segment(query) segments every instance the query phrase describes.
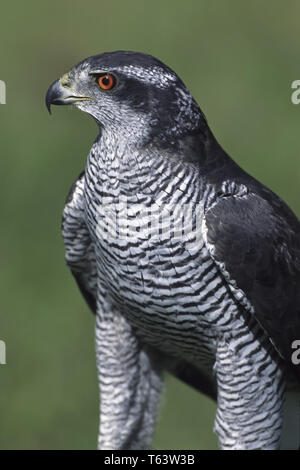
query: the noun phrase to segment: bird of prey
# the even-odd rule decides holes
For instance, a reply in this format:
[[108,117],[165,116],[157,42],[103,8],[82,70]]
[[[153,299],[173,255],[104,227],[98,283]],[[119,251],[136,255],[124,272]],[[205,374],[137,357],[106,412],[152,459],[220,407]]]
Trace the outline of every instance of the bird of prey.
[[67,262],[87,303],[95,314],[96,332],[96,358],[100,390],[100,428],[98,442],[99,449],[145,449],[151,446],[163,383],[164,370],[168,372],[218,401],[214,427],[221,449],[278,449],[284,445],[284,406],[288,406],[288,416],[293,420],[299,413],[300,367],[292,362],[293,346],[300,337],[300,224],[295,215],[278,196],[239,167],[219,145],[197,103],[176,73],[157,59],[144,53],[116,51],[99,54],[83,60],[51,85],[46,96],[46,106],[72,104],[93,117],[99,126],[99,134],[92,146],[84,170],[72,186],[64,208],[62,227]]

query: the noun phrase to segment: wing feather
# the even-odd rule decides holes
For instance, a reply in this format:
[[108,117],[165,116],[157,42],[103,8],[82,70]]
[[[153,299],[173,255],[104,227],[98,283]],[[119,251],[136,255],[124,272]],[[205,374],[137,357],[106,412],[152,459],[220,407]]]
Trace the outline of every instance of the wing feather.
[[221,197],[206,211],[203,228],[203,236],[208,249],[222,274],[226,279],[231,290],[237,301],[252,312],[271,340],[282,357],[289,361],[293,351],[291,346],[293,341],[300,338],[300,228],[298,220],[279,198],[265,188],[261,194],[250,192],[241,197],[231,196]]
[[62,232],[65,246],[66,262],[72,273],[83,296],[94,314],[96,314],[96,299],[97,277],[95,253],[94,246],[85,222],[84,213],[83,195],[84,181],[84,172],[82,172],[72,186],[67,197],[66,204],[64,208],[62,222]]

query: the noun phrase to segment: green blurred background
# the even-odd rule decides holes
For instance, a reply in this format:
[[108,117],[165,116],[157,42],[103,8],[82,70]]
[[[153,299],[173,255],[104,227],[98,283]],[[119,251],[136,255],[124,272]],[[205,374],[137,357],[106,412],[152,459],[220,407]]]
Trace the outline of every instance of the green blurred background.
[[[82,168],[97,129],[90,117],[70,108],[55,108],[53,117],[48,116],[44,104],[44,96],[49,84],[81,59],[100,52],[119,49],[143,51],[157,56],[177,71],[202,107],[217,138],[238,163],[284,198],[299,216],[300,212],[299,196],[300,166],[298,137],[300,107],[291,103],[291,81],[300,79],[299,60],[299,1],[184,0],[158,1],[135,0],[106,2],[101,0],[39,2],[32,0],[14,2],[2,0],[0,8],[0,78],[7,84],[7,105],[0,105],[1,235],[1,305],[0,338],[7,343],[7,364],[0,367],[0,449],[95,449],[98,423],[98,398],[94,354],[94,319],[81,297],[64,263],[64,253],[60,230],[61,212],[69,187]],[[159,449],[216,449],[217,442],[212,430],[215,411],[213,403],[169,376],[162,406],[154,446]]]

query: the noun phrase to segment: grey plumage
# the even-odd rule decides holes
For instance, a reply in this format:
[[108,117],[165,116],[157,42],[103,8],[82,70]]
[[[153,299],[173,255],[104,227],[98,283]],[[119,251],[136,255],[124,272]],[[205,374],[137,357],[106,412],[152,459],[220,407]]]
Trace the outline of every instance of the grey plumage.
[[[147,448],[151,444],[163,381],[163,371],[167,370],[213,398],[217,393],[218,407],[215,426],[222,449],[275,449],[280,447],[285,390],[294,387],[298,390],[299,371],[290,362],[291,342],[300,336],[299,293],[300,271],[299,221],[278,197],[239,168],[221,148],[214,138],[200,109],[178,76],[158,60],[144,54],[119,51],[92,57],[83,61],[51,86],[46,97],[47,105],[72,103],[95,118],[101,130],[90,151],[85,170],[72,187],[64,210],[63,229],[67,263],[89,305],[96,315],[96,354],[101,397],[99,443],[101,449]],[[99,79],[108,74],[113,77],[112,89],[101,89]]]

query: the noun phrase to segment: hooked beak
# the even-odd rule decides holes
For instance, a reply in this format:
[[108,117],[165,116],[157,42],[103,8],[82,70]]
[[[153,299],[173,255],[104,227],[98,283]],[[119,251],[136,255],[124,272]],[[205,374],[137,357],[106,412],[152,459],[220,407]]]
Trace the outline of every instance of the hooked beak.
[[72,94],[72,90],[69,81],[66,81],[66,75],[52,83],[47,92],[45,102],[46,100],[46,107],[51,115],[51,105],[67,105],[72,104],[78,101],[83,101],[92,100],[92,98],[84,96],[77,96]]

